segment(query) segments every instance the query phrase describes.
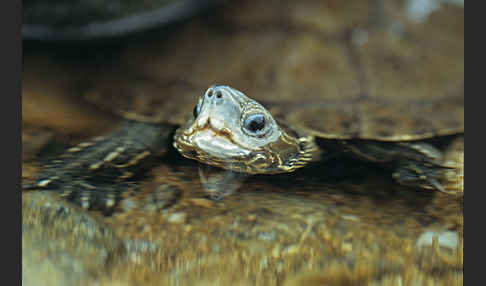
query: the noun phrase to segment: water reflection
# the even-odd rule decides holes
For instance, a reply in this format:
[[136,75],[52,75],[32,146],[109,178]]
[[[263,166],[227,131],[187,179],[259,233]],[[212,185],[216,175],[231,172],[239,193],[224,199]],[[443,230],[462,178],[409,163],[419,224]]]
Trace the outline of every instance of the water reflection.
[[212,167],[208,165],[199,163],[198,165],[199,167],[198,171],[200,178],[201,184],[205,192],[210,199],[215,200],[220,200],[234,193],[242,184],[245,179],[250,176],[249,174],[234,172],[230,170],[225,170],[217,168]]

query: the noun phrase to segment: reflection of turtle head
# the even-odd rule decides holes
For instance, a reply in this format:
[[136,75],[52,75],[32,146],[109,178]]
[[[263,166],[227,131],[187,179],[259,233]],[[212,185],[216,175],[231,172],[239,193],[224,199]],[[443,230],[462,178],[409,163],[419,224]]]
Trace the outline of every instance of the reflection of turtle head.
[[316,148],[312,137],[299,137],[296,132],[282,125],[279,126],[270,113],[260,104],[249,98],[241,92],[228,86],[219,85],[208,88],[204,95],[199,98],[193,112],[193,117],[177,130],[174,139],[174,146],[183,156],[215,166],[240,172],[255,173],[275,173],[288,172],[305,165],[310,159]]

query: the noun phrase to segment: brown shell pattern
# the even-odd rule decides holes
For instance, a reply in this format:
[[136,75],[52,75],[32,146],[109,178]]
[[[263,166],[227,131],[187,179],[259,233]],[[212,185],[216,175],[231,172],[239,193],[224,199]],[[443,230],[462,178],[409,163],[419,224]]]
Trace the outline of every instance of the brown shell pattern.
[[[302,127],[316,135],[327,138],[362,138],[395,141],[419,139],[461,132],[464,128],[464,7],[443,3],[439,8],[420,20],[407,15],[406,1],[362,1],[363,9],[351,9],[345,1],[287,1],[284,6],[278,0],[270,0],[278,9],[262,18],[261,7],[253,1],[214,11],[210,18],[200,17],[182,26],[163,41],[155,38],[141,49],[136,45],[124,47],[120,57],[119,68],[115,65],[110,71],[100,70],[93,88],[86,95],[98,104],[122,114],[139,114],[162,121],[181,123],[184,116],[190,116],[198,97],[212,84],[223,84],[236,88],[264,105],[290,125]],[[120,74],[118,70],[125,72],[130,69],[134,75]],[[261,6],[270,7],[270,3],[262,2]]]

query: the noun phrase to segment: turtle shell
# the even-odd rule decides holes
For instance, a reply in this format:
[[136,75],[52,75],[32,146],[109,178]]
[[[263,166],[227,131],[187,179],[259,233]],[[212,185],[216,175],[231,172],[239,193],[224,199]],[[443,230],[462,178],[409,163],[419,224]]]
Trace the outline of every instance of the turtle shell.
[[183,82],[162,82],[147,78],[142,78],[132,75],[117,75],[116,77],[108,76],[102,77],[95,87],[91,88],[85,94],[85,98],[89,101],[104,109],[114,113],[124,118],[140,121],[151,122],[165,122],[178,125],[187,120],[187,117],[192,116],[192,112],[199,94],[204,87],[200,86],[196,86]]
[[[358,91],[348,88],[335,92],[311,91],[300,104],[296,104],[299,99],[280,102],[274,112],[279,114],[289,122],[299,126],[320,137],[342,139],[357,138],[390,141],[417,140],[443,135],[459,133],[464,131],[464,58],[463,11],[453,6],[444,6],[422,20],[403,16],[406,12],[403,7],[385,7],[396,12],[387,16],[390,24],[366,30],[356,28],[352,33],[349,42],[349,53],[343,56],[342,62],[330,67],[337,71],[348,61],[354,64]],[[400,26],[394,31],[393,25]]]
[[[340,139],[357,138],[391,141],[415,140],[463,132],[464,128],[464,7],[459,5],[442,3],[430,11],[415,11],[409,1],[235,1],[208,16],[198,17],[183,25],[163,40],[155,39],[143,45],[130,45],[123,49],[120,59],[123,71],[132,70],[136,76],[100,71],[101,82],[87,94],[109,109],[137,114],[181,124],[184,116],[191,116],[197,97],[213,84],[222,84],[234,87],[267,107],[270,112],[290,125],[302,128],[319,137]],[[106,74],[110,74],[113,80],[106,80]]]
[[464,129],[464,98],[462,90],[458,90],[450,95],[438,97],[412,99],[406,98],[392,98],[367,96],[362,98],[352,98],[345,100],[317,100],[308,105],[302,106],[297,109],[290,103],[281,103],[270,109],[275,114],[296,126],[316,136],[329,139],[350,139],[355,138],[385,141],[402,141],[426,139],[431,137],[461,133]]

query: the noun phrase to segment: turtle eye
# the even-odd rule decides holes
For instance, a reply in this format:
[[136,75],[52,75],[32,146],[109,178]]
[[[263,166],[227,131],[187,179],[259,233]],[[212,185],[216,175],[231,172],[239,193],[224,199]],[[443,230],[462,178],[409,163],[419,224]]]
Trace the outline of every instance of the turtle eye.
[[200,112],[200,105],[199,103],[194,107],[193,112],[194,119],[196,119]]
[[266,117],[262,114],[252,114],[246,119],[244,123],[244,127],[249,131],[254,133],[260,131],[264,129],[266,121],[265,118]]

